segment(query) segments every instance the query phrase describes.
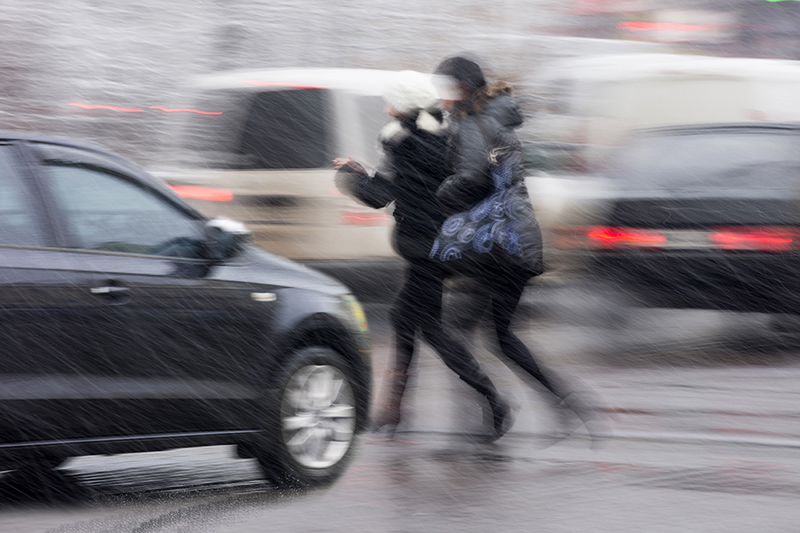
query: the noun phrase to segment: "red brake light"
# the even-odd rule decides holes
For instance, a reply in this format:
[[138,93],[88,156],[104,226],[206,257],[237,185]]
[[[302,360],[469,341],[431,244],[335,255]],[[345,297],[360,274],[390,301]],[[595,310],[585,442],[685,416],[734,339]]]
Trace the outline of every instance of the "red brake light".
[[587,236],[590,243],[594,246],[605,249],[613,249],[623,247],[656,248],[666,242],[666,236],[658,231],[633,228],[598,226],[592,226],[587,228]]
[[728,227],[724,228],[717,228],[710,234],[710,242],[716,247],[726,250],[742,250],[772,252],[783,252],[796,249],[800,243],[800,234],[796,229],[787,227]]

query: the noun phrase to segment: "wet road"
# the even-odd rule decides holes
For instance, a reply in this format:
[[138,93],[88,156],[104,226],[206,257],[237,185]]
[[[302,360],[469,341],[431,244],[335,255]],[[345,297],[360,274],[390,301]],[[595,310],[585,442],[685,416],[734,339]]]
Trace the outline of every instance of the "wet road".
[[[796,530],[796,499],[800,492],[800,353],[797,334],[769,330],[769,317],[702,312],[630,311],[572,288],[530,290],[517,331],[549,367],[564,375],[578,389],[589,391],[605,422],[593,441],[582,428],[570,439],[551,438],[557,422],[546,396],[529,389],[491,353],[482,328],[468,337],[483,365],[518,408],[516,426],[496,444],[481,444],[467,434],[481,431],[480,409],[472,396],[426,348],[422,348],[404,423],[394,441],[367,434],[352,467],[334,487],[309,493],[281,493],[261,483],[254,462],[235,458],[229,447],[73,459],[59,470],[65,479],[33,482],[32,487],[68,487],[67,495],[51,502],[41,490],[19,493],[7,475],[1,479],[0,532],[241,532],[274,531],[312,532],[375,531],[558,531],[739,532]],[[375,338],[376,380],[379,386],[390,354],[385,305],[368,306]]]

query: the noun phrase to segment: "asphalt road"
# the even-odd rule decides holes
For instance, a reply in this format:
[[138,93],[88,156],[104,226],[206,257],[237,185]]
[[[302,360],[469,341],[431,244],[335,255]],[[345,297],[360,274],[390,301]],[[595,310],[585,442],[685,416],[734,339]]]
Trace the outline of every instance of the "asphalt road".
[[[0,479],[0,532],[223,532],[478,531],[709,532],[796,531],[800,466],[800,350],[795,333],[771,330],[769,316],[621,309],[612,301],[571,287],[532,289],[526,297],[516,330],[547,366],[591,398],[602,423],[596,426],[593,440],[583,427],[567,440],[553,437],[557,419],[547,396],[527,386],[495,356],[483,325],[462,334],[488,371],[517,407],[517,422],[511,432],[495,444],[482,444],[470,435],[481,430],[481,410],[471,392],[455,379],[428,348],[422,346],[402,426],[393,440],[367,434],[349,471],[332,488],[306,493],[283,493],[263,484],[252,461],[234,458],[231,448],[219,447],[72,459],[61,468],[59,479],[35,480],[22,492],[10,474]],[[375,375],[379,389],[391,351],[385,304],[367,306],[374,335]],[[453,296],[450,309],[468,309]],[[52,498],[57,487],[64,495]]]

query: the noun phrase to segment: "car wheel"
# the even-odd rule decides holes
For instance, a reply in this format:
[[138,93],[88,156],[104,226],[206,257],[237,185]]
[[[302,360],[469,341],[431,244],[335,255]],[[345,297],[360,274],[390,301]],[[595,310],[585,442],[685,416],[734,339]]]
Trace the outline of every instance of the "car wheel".
[[296,352],[280,374],[274,399],[267,408],[268,416],[265,439],[254,454],[268,480],[281,487],[299,487],[304,488],[329,484],[343,472],[356,445],[357,407],[350,367],[334,350],[313,346]]

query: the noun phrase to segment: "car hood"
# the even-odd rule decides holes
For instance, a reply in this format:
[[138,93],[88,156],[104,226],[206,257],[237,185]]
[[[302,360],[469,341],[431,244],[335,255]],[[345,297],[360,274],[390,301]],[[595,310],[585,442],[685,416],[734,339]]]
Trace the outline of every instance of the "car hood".
[[310,290],[336,296],[351,292],[346,286],[328,276],[310,268],[285,258],[267,252],[254,246],[248,246],[235,259],[222,265],[215,267],[209,275],[213,278],[223,280],[270,285],[276,287],[289,287]]

